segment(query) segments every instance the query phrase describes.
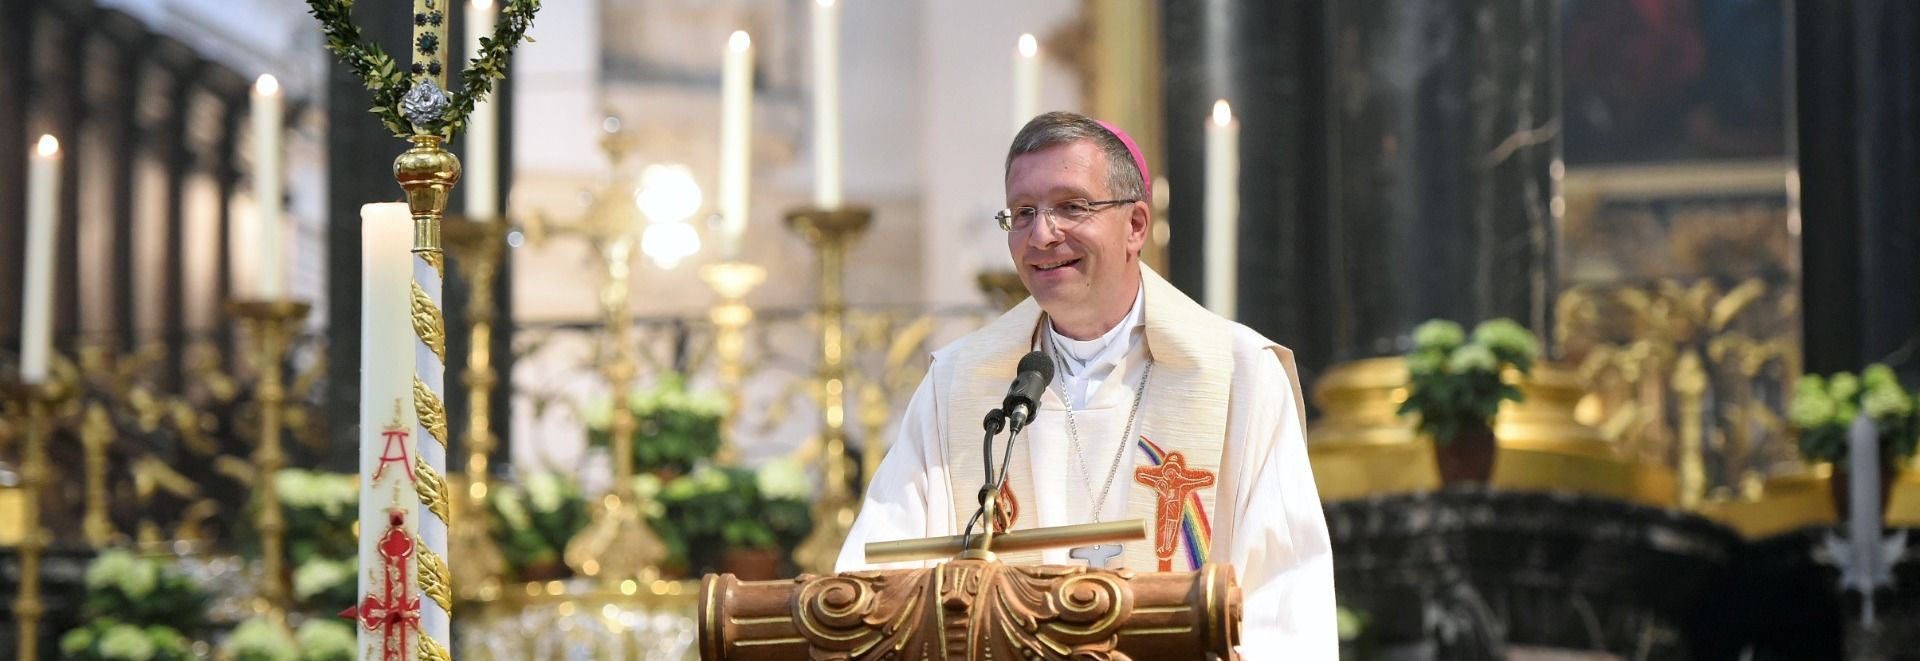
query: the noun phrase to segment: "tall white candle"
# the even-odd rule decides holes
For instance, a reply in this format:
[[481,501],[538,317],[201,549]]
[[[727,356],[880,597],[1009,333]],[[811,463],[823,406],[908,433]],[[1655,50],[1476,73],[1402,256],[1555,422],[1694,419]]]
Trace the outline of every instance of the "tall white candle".
[[[464,208],[468,218],[484,220],[497,216],[499,198],[498,185],[499,152],[498,143],[498,110],[494,103],[498,90],[484,100],[477,102],[469,117],[466,133],[467,154],[462,163],[465,173],[461,180],[465,191]],[[497,15],[491,0],[473,0],[468,14],[467,29],[467,55],[469,59],[480,57],[481,37],[490,35],[495,25]]]
[[1022,34],[1018,41],[1016,54],[1014,58],[1013,119],[1013,129],[1016,133],[1029,121],[1039,113],[1039,106],[1041,71],[1041,61],[1037,40],[1032,34]]
[[1229,319],[1236,317],[1237,275],[1237,227],[1239,212],[1238,188],[1240,165],[1238,150],[1238,128],[1227,101],[1219,99],[1214,105],[1212,119],[1207,125],[1205,136],[1205,264],[1204,277],[1207,308]]
[[748,218],[751,128],[753,97],[753,59],[751,39],[744,30],[731,33],[724,56],[722,86],[721,182],[719,199],[722,216],[721,249],[723,259],[731,260],[738,257],[740,243]]
[[21,337],[20,381],[37,385],[47,377],[50,351],[52,274],[54,263],[54,237],[58,213],[58,195],[61,159],[58,140],[50,135],[42,135],[32,153],[29,166],[26,250]]
[[282,158],[283,100],[280,86],[273,75],[262,75],[257,80],[251,95],[251,121],[254,171],[253,184],[258,210],[252,257],[248,262],[252,265],[251,286],[240,290],[244,293],[261,300],[281,299],[285,292],[281,230],[283,197],[281,166]]
[[[389,576],[377,545],[390,529],[389,517],[398,512],[406,539],[415,539],[420,508],[411,479],[418,439],[412,438],[417,420],[412,398],[414,339],[409,321],[409,285],[412,268],[411,216],[405,203],[384,203],[362,206],[362,291],[359,432],[360,451],[359,544],[359,593],[385,597],[385,580],[392,579],[401,597],[417,593],[413,559],[398,564],[398,576]],[[381,633],[358,626],[361,649],[378,648]]]
[[812,9],[812,39],[814,102],[813,110],[815,183],[814,206],[825,209],[839,208],[843,202],[839,74],[839,18],[835,0],[815,0]]

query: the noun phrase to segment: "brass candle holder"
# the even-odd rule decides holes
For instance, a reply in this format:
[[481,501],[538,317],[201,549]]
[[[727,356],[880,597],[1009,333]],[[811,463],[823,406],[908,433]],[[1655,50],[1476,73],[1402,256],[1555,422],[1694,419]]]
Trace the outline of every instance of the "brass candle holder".
[[449,549],[453,557],[451,571],[461,599],[490,600],[499,596],[505,572],[505,559],[492,540],[486,500],[490,485],[489,459],[498,442],[491,428],[489,400],[499,377],[492,365],[493,286],[505,240],[506,222],[498,218],[447,221],[443,226],[444,237],[455,257],[455,264],[468,282],[467,314],[469,349],[463,384],[468,392],[468,423],[466,436],[465,496],[453,498],[454,514],[461,524],[450,529]]
[[723,424],[722,443],[716,459],[722,464],[729,465],[737,462],[738,452],[735,440],[740,410],[743,404],[741,390],[744,374],[745,329],[752,321],[755,312],[744,301],[745,296],[766,280],[766,270],[758,265],[735,261],[730,261],[704,266],[699,275],[720,299],[709,312],[709,318],[716,328],[715,344],[719,382],[730,403],[727,417]]
[[84,459],[86,500],[82,523],[83,536],[87,544],[94,549],[104,548],[111,544],[116,536],[109,512],[107,476],[108,466],[108,447],[116,434],[106,407],[96,402],[86,407],[80,433]]
[[24,440],[20,473],[23,511],[22,534],[18,548],[21,560],[18,592],[14,605],[18,659],[33,661],[37,659],[38,624],[46,609],[40,595],[40,563],[51,536],[42,526],[40,496],[48,481],[49,467],[47,444],[53,428],[53,410],[71,395],[68,389],[54,382],[17,385],[13,394],[25,411]]
[[282,369],[292,332],[311,310],[307,303],[284,300],[242,300],[229,303],[229,311],[246,323],[253,344],[257,372],[256,397],[259,419],[259,436],[253,458],[256,479],[254,485],[260,505],[255,522],[261,543],[261,598],[263,611],[276,620],[282,619],[290,602],[284,567],[284,518],[274,478],[286,463],[282,447],[283,409],[286,394]]
[[637,426],[626,400],[638,369],[630,347],[631,316],[628,301],[633,254],[639,241],[631,231],[604,225],[612,230],[593,239],[607,271],[601,299],[606,325],[609,356],[604,371],[614,402],[610,427],[614,482],[611,490],[601,498],[590,525],[570,540],[562,556],[567,565],[583,575],[598,578],[610,584],[628,580],[649,583],[658,577],[658,563],[666,557],[666,547],[643,522],[642,507],[633,491],[633,461],[632,436]]
[[857,513],[857,501],[848,479],[851,469],[847,459],[846,418],[847,380],[846,375],[847,325],[844,292],[844,272],[847,247],[871,224],[872,210],[864,208],[798,209],[786,215],[787,226],[813,246],[819,261],[819,295],[818,310],[821,332],[821,360],[815,383],[823,418],[819,452],[823,477],[820,495],[814,506],[814,530],[795,550],[795,559],[803,571],[830,574]]

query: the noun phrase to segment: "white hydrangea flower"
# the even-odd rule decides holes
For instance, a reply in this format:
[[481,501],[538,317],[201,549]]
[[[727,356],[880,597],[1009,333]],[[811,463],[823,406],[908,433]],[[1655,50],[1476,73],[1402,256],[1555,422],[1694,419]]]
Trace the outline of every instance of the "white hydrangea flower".
[[813,490],[812,481],[804,466],[792,458],[780,457],[762,464],[755,473],[757,487],[764,497],[772,499],[788,499],[805,501],[811,497]]
[[285,630],[264,618],[256,617],[243,622],[234,629],[224,646],[229,658],[242,656],[273,661],[299,661],[294,639]]
[[525,489],[534,508],[538,513],[547,514],[557,511],[561,507],[566,488],[563,479],[557,474],[550,472],[540,472],[528,476],[525,483]]
[[109,628],[100,638],[98,646],[99,651],[103,658],[130,661],[148,661],[153,657],[156,651],[155,647],[144,631],[137,627],[127,624],[118,624]]
[[319,558],[302,563],[295,571],[292,577],[294,595],[303,600],[324,592],[344,582],[355,580],[356,565],[354,561],[335,561]]
[[322,619],[311,619],[304,623],[295,634],[298,645],[308,656],[318,657],[353,656],[357,645],[356,634],[351,625],[336,620]]

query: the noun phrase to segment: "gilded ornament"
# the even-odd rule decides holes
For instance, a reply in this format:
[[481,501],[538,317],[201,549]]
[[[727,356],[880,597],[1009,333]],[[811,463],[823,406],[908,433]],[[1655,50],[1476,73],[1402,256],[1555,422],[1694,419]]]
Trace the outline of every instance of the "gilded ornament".
[[428,386],[416,376],[414,383],[414,395],[416,415],[420,423],[443,448],[447,446],[447,423],[446,414],[442,402]]

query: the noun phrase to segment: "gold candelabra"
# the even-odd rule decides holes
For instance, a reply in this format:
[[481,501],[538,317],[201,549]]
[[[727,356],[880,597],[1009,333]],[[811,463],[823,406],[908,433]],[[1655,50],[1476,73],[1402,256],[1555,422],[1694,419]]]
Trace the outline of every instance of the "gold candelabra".
[[86,496],[82,527],[84,539],[89,546],[98,549],[108,546],[116,536],[109,513],[107,477],[108,463],[107,451],[115,433],[110,416],[104,406],[97,402],[87,405],[80,433],[84,457]]
[[715,344],[719,381],[730,402],[727,418],[723,425],[722,443],[717,459],[721,464],[733,464],[738,460],[735,436],[738,428],[739,412],[743,403],[741,389],[744,373],[745,328],[751,323],[755,312],[744,301],[747,294],[765,281],[765,269],[757,265],[735,261],[729,261],[706,266],[700,270],[700,276],[718,296],[719,301],[709,312],[709,318],[716,328]]
[[819,449],[823,481],[814,511],[814,530],[795,551],[795,559],[804,571],[830,574],[857,512],[857,503],[848,478],[850,470],[847,459],[846,418],[847,381],[845,364],[847,322],[844,295],[844,267],[847,247],[865,230],[872,220],[871,210],[863,208],[801,209],[787,213],[787,226],[805,239],[818,255],[820,285],[818,311],[822,342],[821,360],[817,376],[817,395],[823,418]]
[[469,345],[467,368],[462,381],[468,391],[468,426],[466,436],[465,498],[456,498],[454,512],[461,525],[452,528],[449,546],[453,556],[452,573],[463,599],[491,600],[499,595],[504,577],[505,560],[491,538],[486,498],[490,487],[489,464],[497,440],[491,429],[489,400],[499,377],[492,365],[493,285],[506,232],[504,220],[496,218],[449,221],[442,227],[455,256],[455,263],[469,284],[467,314]]
[[41,557],[50,541],[50,535],[41,525],[40,496],[48,480],[49,466],[46,441],[52,434],[52,411],[69,394],[66,389],[53,383],[40,384],[23,384],[17,387],[15,397],[21,402],[26,413],[21,479],[23,517],[21,537],[18,548],[21,561],[18,594],[14,606],[18,658],[24,661],[37,660],[38,623],[45,610],[40,594],[40,567]]
[[277,620],[283,619],[288,603],[288,591],[283,571],[285,522],[276,489],[275,476],[285,464],[281,438],[283,408],[286,390],[283,383],[282,364],[286,356],[292,330],[310,311],[309,304],[285,300],[244,300],[231,303],[228,309],[247,324],[254,346],[257,372],[256,398],[259,418],[259,437],[253,458],[256,479],[255,492],[260,501],[255,523],[261,539],[261,597],[265,613]]

